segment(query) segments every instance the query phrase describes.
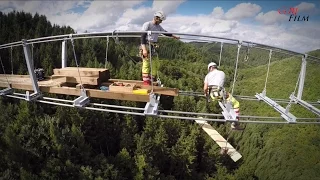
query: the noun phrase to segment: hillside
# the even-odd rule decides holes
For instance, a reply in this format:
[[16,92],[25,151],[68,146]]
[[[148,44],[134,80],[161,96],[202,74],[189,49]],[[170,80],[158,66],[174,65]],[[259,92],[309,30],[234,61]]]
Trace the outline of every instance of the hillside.
[[[320,154],[317,150],[320,145],[320,138],[319,134],[320,128],[318,125],[247,125],[246,130],[240,140],[240,151],[244,153],[244,161],[238,170],[245,170],[257,177],[263,179],[315,179],[320,177],[315,173],[320,170],[320,164],[316,159],[320,159]],[[267,96],[274,98],[282,98],[287,99],[294,90],[300,67],[301,59],[297,58],[288,58],[277,62],[272,62],[267,87]],[[242,95],[253,95],[262,91],[264,87],[264,83],[266,76],[267,66],[260,66],[255,68],[240,70],[239,77],[241,77],[237,83],[236,92]],[[320,81],[316,80],[320,77],[319,67],[320,69],[320,63],[308,62],[303,98],[312,101],[319,99],[320,95],[318,90],[320,87]],[[270,116],[280,116],[277,112],[263,102],[247,101],[241,101],[242,111],[243,114]],[[298,105],[292,104],[290,111],[298,117],[317,117],[317,116]],[[247,179],[240,173],[238,179]],[[285,108],[287,104],[282,104]]]

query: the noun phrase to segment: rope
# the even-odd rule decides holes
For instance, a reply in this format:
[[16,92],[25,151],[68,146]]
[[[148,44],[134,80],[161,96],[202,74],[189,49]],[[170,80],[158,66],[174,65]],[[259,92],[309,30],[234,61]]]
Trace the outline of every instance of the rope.
[[108,50],[109,40],[109,36],[107,36],[107,40],[106,51],[105,66],[105,70],[106,68],[106,67],[108,60]]
[[296,90],[298,86],[299,80],[300,82],[301,75],[301,71],[300,71],[296,84],[293,94],[294,96],[296,91]]
[[80,80],[80,85],[83,90],[85,90],[84,86],[83,86],[81,77],[78,63],[75,51],[74,42],[73,37],[72,39],[72,34],[70,34],[70,38],[73,49],[73,53],[74,55],[75,61],[77,68]]
[[232,130],[233,129],[230,129],[227,135],[226,143],[225,144],[225,148],[222,150],[227,150],[227,146],[230,134],[231,134]]
[[151,44],[150,39],[151,35],[151,31],[148,31],[149,38],[148,42],[149,46],[149,52],[150,64],[150,68],[151,74],[150,72],[151,78],[151,85],[152,89],[151,90],[151,94],[153,94],[153,90],[154,92],[153,87],[154,89],[153,84],[152,69],[152,57]]
[[270,50],[269,55],[268,66],[267,73],[266,77],[265,84],[263,92],[264,96],[266,93],[266,88],[269,74],[270,64],[272,55],[272,51],[270,48],[269,52]]
[[245,55],[244,61],[248,61],[249,57],[249,50],[250,44],[248,42],[247,48],[246,57]]
[[237,72],[238,66],[239,56],[241,45],[242,42],[240,42],[242,41],[238,42],[238,49],[237,54],[236,65],[234,77],[232,88],[231,95],[233,95],[234,87],[236,79]]
[[11,61],[11,70],[13,76],[13,65],[12,54],[12,50],[13,50],[11,45],[11,51],[10,55]]
[[[293,90],[292,95],[294,95],[295,97],[296,90],[298,86],[301,76],[302,72],[301,74],[301,71],[300,71],[296,84],[294,91]],[[287,106],[286,105],[286,110],[288,113],[290,106],[291,108],[291,105],[293,101],[294,100],[290,98],[290,100]]]
[[4,67],[1,56],[0,55],[0,59],[3,71],[7,81],[9,88],[10,86],[10,85],[7,75],[6,75]]
[[222,54],[223,42],[221,42],[220,55],[219,59],[219,63],[218,67],[220,67],[221,58]]
[[134,62],[136,63],[138,62],[134,60],[127,52],[121,45],[118,39],[118,35],[116,40],[116,38],[114,38],[113,33],[116,31],[112,32],[112,38],[114,39],[115,43],[119,45],[120,48],[125,54],[126,55]]
[[31,56],[33,68],[35,68],[33,56],[33,52],[34,46],[32,42]]

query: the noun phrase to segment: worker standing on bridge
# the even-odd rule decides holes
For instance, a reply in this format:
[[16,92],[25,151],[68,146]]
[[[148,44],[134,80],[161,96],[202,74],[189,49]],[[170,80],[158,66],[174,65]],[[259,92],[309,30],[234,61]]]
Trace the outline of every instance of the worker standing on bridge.
[[[158,47],[157,43],[159,34],[155,34],[153,33],[149,36],[147,38],[147,33],[143,33],[141,36],[141,45],[139,49],[140,55],[142,59],[142,78],[145,85],[150,85],[151,83],[150,70],[150,66],[149,53],[150,53],[152,57],[155,53],[155,49]],[[154,15],[154,17],[152,21],[145,22],[142,27],[142,31],[162,31],[166,32],[166,30],[164,30],[160,24],[160,23],[166,19],[166,15],[161,11],[157,11]],[[177,39],[181,38],[172,34],[164,34],[164,35],[172,37],[176,39]],[[155,74],[156,70],[153,70],[153,72],[151,72],[152,78],[155,79]],[[150,43],[147,42],[150,41],[151,47],[151,52],[150,52],[149,51],[149,47],[146,46]]]

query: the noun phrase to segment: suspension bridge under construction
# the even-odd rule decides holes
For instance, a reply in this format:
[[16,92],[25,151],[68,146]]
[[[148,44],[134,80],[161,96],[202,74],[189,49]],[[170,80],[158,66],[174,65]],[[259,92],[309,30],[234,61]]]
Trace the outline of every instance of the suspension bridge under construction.
[[[2,68],[4,73],[0,75],[0,87],[5,88],[0,91],[1,96],[61,106],[81,108],[91,110],[114,113],[118,113],[141,116],[150,116],[162,118],[167,118],[196,121],[222,148],[226,143],[218,143],[222,137],[207,123],[208,121],[225,122],[253,123],[274,124],[320,124],[320,110],[316,107],[320,105],[320,100],[316,99],[311,103],[302,99],[306,70],[307,61],[316,61],[320,63],[320,58],[280,48],[252,42],[220,37],[170,32],[165,32],[171,34],[176,34],[182,36],[185,40],[201,42],[219,42],[221,46],[219,64],[220,67],[221,55],[224,43],[238,46],[231,94],[235,97],[246,100],[262,101],[279,113],[279,116],[270,117],[246,115],[240,115],[238,120],[230,102],[218,102],[222,110],[220,114],[200,113],[168,110],[159,108],[161,96],[197,96],[204,97],[203,92],[197,92],[183,91],[176,88],[167,87],[159,81],[152,82],[150,86],[143,85],[143,81],[133,80],[111,79],[109,70],[105,68],[87,68],[79,67],[75,51],[74,40],[80,39],[101,38],[112,38],[117,42],[118,38],[135,37],[140,37],[141,33],[153,34],[151,33],[163,34],[163,32],[151,31],[146,32],[142,31],[136,31],[132,32],[124,31],[115,31],[111,32],[70,34],[31,39],[0,45],[0,50],[19,46],[23,47],[25,60],[28,70],[29,75],[22,75],[6,74],[1,60]],[[241,47],[264,49],[269,52],[268,68],[266,75],[265,88],[259,93],[248,96],[233,95],[233,91],[238,69],[239,55]],[[288,99],[274,99],[267,96],[266,89],[270,64],[273,52],[283,53],[295,56],[301,57],[301,67],[300,74],[297,80],[296,88],[292,94],[288,95]],[[57,68],[53,70],[54,74],[40,81],[36,77],[30,45],[41,43],[57,42],[61,42],[61,68]],[[127,101],[145,102],[146,104],[144,108],[95,103],[90,102],[90,98],[105,99],[113,99]],[[297,117],[289,111],[292,103],[300,105],[318,116],[318,118],[302,117]],[[72,45],[76,67],[67,67],[67,42],[70,41]],[[75,100],[70,100],[46,97],[45,98],[44,93],[58,94],[75,96]],[[228,147],[230,155],[235,162],[242,157],[229,143]],[[280,102],[289,103],[286,107],[281,107]],[[18,93],[14,90],[24,90],[26,93]]]

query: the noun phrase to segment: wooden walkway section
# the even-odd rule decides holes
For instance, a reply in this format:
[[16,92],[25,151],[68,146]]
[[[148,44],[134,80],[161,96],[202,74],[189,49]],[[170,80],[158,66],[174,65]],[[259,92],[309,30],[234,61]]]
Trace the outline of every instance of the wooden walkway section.
[[[110,79],[110,75],[107,69],[89,68],[80,68],[78,73],[78,69],[74,67],[67,67],[69,68],[58,69],[54,69],[54,75],[49,77],[45,77],[46,80],[38,81],[40,91],[48,93],[70,95],[79,96],[81,91],[80,86],[81,81],[87,93],[87,96],[95,98],[108,99],[112,99],[133,101],[144,102],[149,102],[149,94],[152,86],[145,86],[142,81],[114,79]],[[8,75],[0,74],[0,86],[5,88],[9,86],[8,81],[11,86],[14,89],[33,91],[31,80],[29,75]],[[178,89],[172,88],[161,87],[154,83],[154,93],[163,95],[172,96],[178,96]],[[146,93],[144,94],[136,94],[134,90],[138,90],[144,89]],[[79,71],[81,76],[81,80],[80,82]],[[102,87],[107,89],[100,88]]]
[[206,122],[208,121],[202,120],[195,120],[197,124],[199,124],[204,131],[222,148],[226,148],[227,149],[227,153],[231,158],[234,162],[237,162],[240,158],[241,160],[242,155],[238,152],[237,151],[231,144],[227,142],[227,140],[216,131],[211,125]]

